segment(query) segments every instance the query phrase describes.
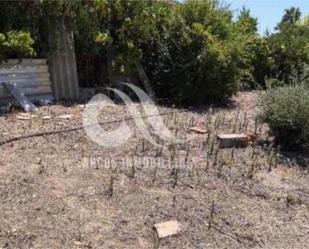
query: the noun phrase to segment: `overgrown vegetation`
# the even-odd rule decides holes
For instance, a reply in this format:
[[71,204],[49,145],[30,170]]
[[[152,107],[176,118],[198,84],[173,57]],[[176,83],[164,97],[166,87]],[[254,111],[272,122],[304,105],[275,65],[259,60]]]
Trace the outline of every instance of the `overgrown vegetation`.
[[33,45],[30,37],[19,37],[18,48],[13,46],[8,50],[1,44],[2,57],[18,57],[32,54],[31,46],[39,57],[46,56],[50,50],[47,41],[49,23],[63,16],[74,33],[79,77],[81,86],[107,85],[112,83],[109,76],[116,74],[124,75],[136,81],[135,61],[141,61],[158,97],[167,98],[174,102],[193,104],[207,102],[223,102],[240,89],[256,89],[293,84],[292,79],[295,75],[302,75],[304,66],[309,63],[309,27],[308,18],[303,18],[298,8],[287,9],[275,33],[262,36],[257,31],[258,20],[250,15],[250,11],[244,8],[237,18],[233,18],[233,13],[230,8],[215,0],[188,0],[182,3],[171,1],[128,1],[124,0],[68,1],[51,1],[46,0],[21,2],[2,1],[0,11],[0,31],[6,33],[15,30],[24,30],[30,33],[35,41]]
[[[267,38],[261,37],[257,32],[257,20],[250,15],[250,11],[246,9],[242,10],[237,20],[233,21],[232,12],[217,1],[205,1],[190,0],[183,3],[154,3],[150,1],[129,1],[115,0],[112,5],[107,1],[101,0],[90,6],[90,11],[83,12],[83,31],[87,25],[88,32],[77,32],[77,51],[81,51],[85,56],[85,48],[87,48],[87,54],[96,54],[96,59],[104,57],[112,60],[114,68],[118,73],[129,74],[134,74],[134,61],[141,60],[159,97],[164,97],[176,102],[195,103],[219,101],[224,101],[240,88],[249,88],[266,87],[265,79],[271,76],[271,65],[273,61]],[[85,74],[89,75],[89,66],[82,68],[81,77],[87,81]],[[97,77],[94,83],[101,84],[101,77]],[[93,68],[90,75],[94,75],[97,70]],[[90,40],[91,47],[87,46]]]

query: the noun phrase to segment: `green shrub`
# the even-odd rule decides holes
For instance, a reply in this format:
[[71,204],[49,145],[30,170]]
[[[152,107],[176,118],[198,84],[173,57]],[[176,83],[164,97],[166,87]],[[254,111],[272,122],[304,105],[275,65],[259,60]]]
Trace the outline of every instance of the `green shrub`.
[[0,62],[9,58],[17,58],[28,57],[34,55],[34,51],[32,47],[34,41],[31,36],[29,32],[21,31],[10,31],[5,35],[1,33],[0,34]]
[[282,145],[283,148],[290,149],[296,149],[306,145],[308,147],[309,139],[309,88],[303,84],[302,85],[292,86],[267,90],[260,98],[261,112],[259,115],[260,120],[268,124],[275,138],[276,143]]

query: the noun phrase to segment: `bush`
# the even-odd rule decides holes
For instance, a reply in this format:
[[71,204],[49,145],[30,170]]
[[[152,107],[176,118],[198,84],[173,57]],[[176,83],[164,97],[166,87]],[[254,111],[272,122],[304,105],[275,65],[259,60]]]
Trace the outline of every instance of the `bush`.
[[267,90],[260,98],[261,112],[259,115],[260,120],[268,124],[275,138],[276,143],[287,149],[296,149],[304,146],[308,146],[309,140],[309,91],[308,86],[303,85],[284,87]]
[[32,47],[34,41],[31,37],[29,32],[21,31],[10,31],[5,35],[1,33],[0,34],[0,62],[9,58],[19,58],[26,57],[34,55],[34,51]]

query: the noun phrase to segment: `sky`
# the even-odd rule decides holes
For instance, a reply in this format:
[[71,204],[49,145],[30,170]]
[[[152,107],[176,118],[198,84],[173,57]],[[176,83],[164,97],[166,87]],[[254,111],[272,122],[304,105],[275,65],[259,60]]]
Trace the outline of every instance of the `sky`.
[[264,34],[267,28],[272,32],[274,28],[280,21],[284,13],[284,10],[290,7],[299,7],[303,15],[304,16],[309,15],[309,0],[226,0],[224,1],[231,4],[231,9],[237,14],[239,13],[240,9],[244,6],[251,10],[251,13],[253,16],[258,18],[259,26],[258,25],[259,33]]

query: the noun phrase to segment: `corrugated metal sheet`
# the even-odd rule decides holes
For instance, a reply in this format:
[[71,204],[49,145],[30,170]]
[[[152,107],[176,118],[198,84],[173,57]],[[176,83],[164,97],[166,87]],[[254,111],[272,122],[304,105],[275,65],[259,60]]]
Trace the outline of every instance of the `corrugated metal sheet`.
[[[52,99],[52,93],[51,82],[49,76],[48,68],[46,59],[24,59],[20,62],[19,60],[7,60],[9,61],[0,65],[0,82],[14,82],[19,89],[32,101],[43,101]],[[13,98],[6,89],[2,86],[0,86],[0,102],[4,102],[11,101]]]
[[74,41],[73,33],[69,31],[65,23],[64,18],[60,18],[53,23],[50,23],[49,32],[49,42],[51,51],[49,59],[49,69],[51,77],[54,95],[56,100],[75,100],[79,98],[79,87],[77,73],[75,54]]

